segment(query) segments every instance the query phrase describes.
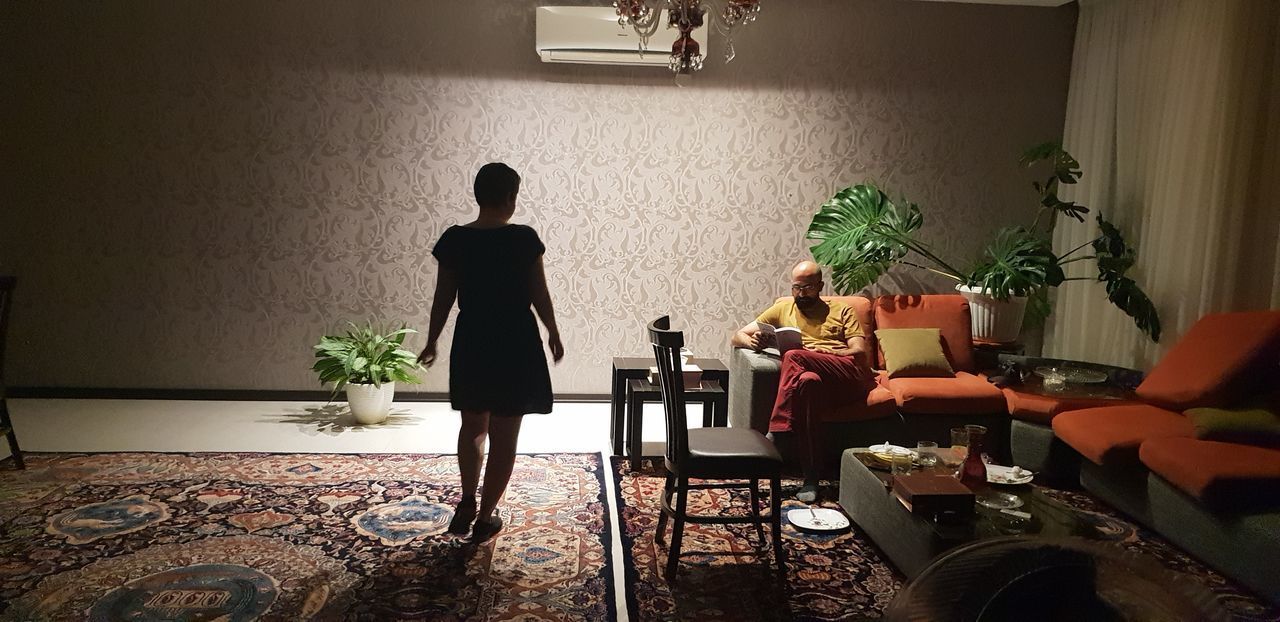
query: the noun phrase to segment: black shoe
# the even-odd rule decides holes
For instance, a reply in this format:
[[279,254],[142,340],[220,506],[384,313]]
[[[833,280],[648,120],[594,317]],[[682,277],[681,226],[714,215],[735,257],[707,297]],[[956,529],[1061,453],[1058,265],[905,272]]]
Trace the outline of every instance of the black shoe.
[[464,535],[470,531],[472,522],[474,521],[477,513],[477,508],[474,501],[469,504],[459,503],[455,509],[453,517],[448,527],[448,532],[457,535]]
[[471,534],[471,540],[476,543],[483,543],[488,541],[498,534],[502,529],[504,525],[503,521],[499,515],[495,514],[487,519],[477,520],[474,525]]

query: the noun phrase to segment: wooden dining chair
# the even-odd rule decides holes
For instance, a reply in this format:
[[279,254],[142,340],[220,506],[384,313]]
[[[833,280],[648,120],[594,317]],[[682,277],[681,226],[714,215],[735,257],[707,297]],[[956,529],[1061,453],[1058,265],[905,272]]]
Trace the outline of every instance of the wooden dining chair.
[[[762,525],[768,520],[771,526],[773,551],[779,570],[785,569],[785,555],[782,545],[781,518],[781,476],[783,460],[771,441],[755,430],[744,428],[715,427],[689,429],[686,420],[683,379],[679,352],[684,343],[682,332],[670,330],[669,318],[665,316],[650,322],[649,333],[657,362],[660,388],[665,412],[666,446],[664,463],[667,473],[661,500],[661,515],[658,522],[656,541],[663,542],[668,516],[674,520],[666,570],[668,582],[675,582],[685,523],[704,524],[754,524],[761,549],[767,548]],[[722,515],[689,515],[687,511],[689,490],[748,488],[750,496],[750,516]],[[767,517],[760,514],[760,480],[769,481],[771,511]],[[692,485],[690,479],[701,480]]]
[[0,276],[0,432],[6,436],[17,469],[25,469],[22,455],[7,407],[6,396],[6,387],[4,377],[4,359],[6,336],[13,293],[16,281],[16,277],[6,276]]

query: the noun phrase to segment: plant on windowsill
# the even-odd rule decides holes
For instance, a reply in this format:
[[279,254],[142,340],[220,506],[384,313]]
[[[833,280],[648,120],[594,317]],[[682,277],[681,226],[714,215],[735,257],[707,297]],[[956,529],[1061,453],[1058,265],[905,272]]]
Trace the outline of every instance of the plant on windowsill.
[[417,355],[402,348],[405,337],[418,331],[403,327],[389,332],[375,329],[371,323],[361,327],[349,322],[350,329],[343,335],[324,335],[314,348],[317,360],[313,367],[322,384],[334,383],[331,400],[345,387],[350,408],[357,422],[364,425],[381,423],[388,417],[393,400],[396,382],[411,383],[421,382],[411,372],[426,371],[417,361]]
[[[1032,182],[1041,200],[1032,226],[1003,228],[985,248],[982,256],[969,270],[961,270],[939,257],[932,248],[915,237],[924,221],[918,206],[903,199],[896,204],[874,184],[866,183],[843,189],[820,207],[809,227],[806,238],[818,242],[810,249],[817,263],[831,267],[833,284],[840,293],[852,294],[876,281],[896,263],[934,272],[957,282],[957,289],[971,301],[975,338],[996,342],[1016,340],[1025,316],[1034,322],[1043,321],[1051,311],[1047,290],[1071,281],[1096,281],[1104,284],[1110,302],[1131,317],[1139,329],[1158,343],[1161,330],[1158,314],[1149,298],[1126,273],[1133,265],[1137,254],[1114,225],[1098,214],[1099,237],[1061,255],[1054,254],[1051,241],[1052,215],[1061,214],[1083,223],[1089,208],[1057,197],[1059,184],[1075,184],[1082,175],[1079,163],[1057,143],[1045,143],[1028,149],[1020,161],[1027,166],[1049,160],[1054,172],[1043,182]],[[1083,261],[1095,261],[1098,276],[1066,276],[1066,266]],[[1005,317],[984,317],[985,311],[1005,312]],[[1091,247],[1092,254],[1077,254]]]

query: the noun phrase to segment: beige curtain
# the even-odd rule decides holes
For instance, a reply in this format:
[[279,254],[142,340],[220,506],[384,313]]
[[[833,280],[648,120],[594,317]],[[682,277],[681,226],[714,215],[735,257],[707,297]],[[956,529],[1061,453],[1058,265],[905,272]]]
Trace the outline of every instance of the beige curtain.
[[[1063,143],[1082,164],[1082,182],[1061,194],[1103,213],[1138,247],[1138,261],[1131,273],[1152,299],[1160,313],[1165,336],[1155,345],[1127,317],[1107,302],[1101,283],[1071,282],[1057,289],[1054,311],[1047,326],[1044,351],[1047,355],[1148,369],[1200,316],[1217,311],[1280,308],[1280,77],[1280,2],[1267,0],[1081,0]],[[1097,224],[1090,218],[1085,224],[1059,218],[1053,243],[1060,254],[1097,236]],[[1068,264],[1068,276],[1097,276],[1091,261]]]

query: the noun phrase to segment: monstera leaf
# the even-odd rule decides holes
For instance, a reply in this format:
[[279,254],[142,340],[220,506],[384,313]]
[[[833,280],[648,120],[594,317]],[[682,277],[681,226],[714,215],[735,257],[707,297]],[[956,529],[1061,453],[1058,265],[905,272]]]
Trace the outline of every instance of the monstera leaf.
[[1045,160],[1051,160],[1053,167],[1053,174],[1043,183],[1033,181],[1033,186],[1041,198],[1041,205],[1083,223],[1084,215],[1091,211],[1087,207],[1068,201],[1064,201],[1057,196],[1059,184],[1076,184],[1082,175],[1079,163],[1056,142],[1046,142],[1028,149],[1023,155],[1019,162],[1028,167]]
[[1161,329],[1158,313],[1152,302],[1133,279],[1126,276],[1126,272],[1133,266],[1137,252],[1127,244],[1119,230],[1099,214],[1096,219],[1102,234],[1091,243],[1095,252],[1098,271],[1098,281],[1105,283],[1109,301],[1133,319],[1136,326],[1150,337],[1155,342],[1159,341]]
[[807,238],[819,242],[810,248],[814,258],[819,263],[831,267],[833,284],[836,290],[846,294],[853,293],[871,284],[910,252],[914,233],[924,222],[917,205],[906,203],[901,207],[895,205],[886,194],[872,184],[860,184],[840,191],[822,206],[814,216],[808,229]]
[[1056,286],[1064,282],[1063,270],[1058,264],[1050,242],[1021,227],[1001,229],[994,241],[986,248],[983,259],[969,275],[966,284],[975,287],[980,287],[988,294],[1000,300],[1007,300],[1012,296],[1030,296],[1046,286]]

